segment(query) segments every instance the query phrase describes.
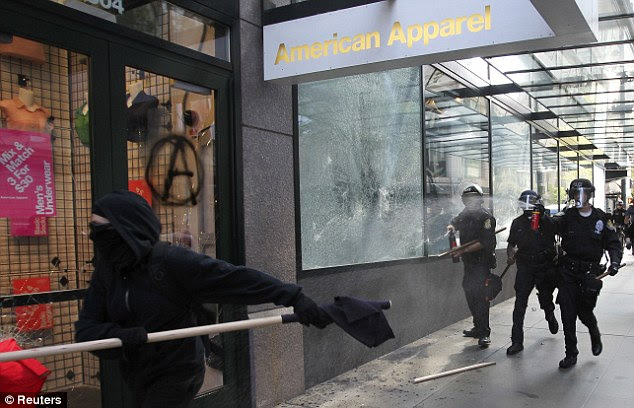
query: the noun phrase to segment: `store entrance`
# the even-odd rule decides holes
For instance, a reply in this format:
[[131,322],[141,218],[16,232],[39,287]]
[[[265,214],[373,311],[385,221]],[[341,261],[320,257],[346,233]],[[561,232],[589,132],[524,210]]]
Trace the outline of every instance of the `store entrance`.
[[[130,47],[105,36],[77,35],[78,23],[38,19],[0,4],[0,155],[2,159],[0,187],[0,346],[30,348],[74,342],[74,325],[93,270],[93,246],[87,235],[93,198],[122,187],[142,195],[152,206],[162,223],[162,239],[219,258],[232,260],[231,243],[231,149],[229,141],[229,74],[216,71],[202,62],[181,57],[172,58],[150,46]],[[116,361],[100,360],[88,352],[40,358],[41,392],[66,391],[69,407],[131,407],[130,397],[119,374]],[[236,336],[218,336],[211,339],[215,353],[208,357],[205,381],[195,404],[200,406],[238,401]],[[234,318],[236,310],[219,305],[205,304],[217,321]],[[165,179],[180,171],[184,174],[166,183]]]

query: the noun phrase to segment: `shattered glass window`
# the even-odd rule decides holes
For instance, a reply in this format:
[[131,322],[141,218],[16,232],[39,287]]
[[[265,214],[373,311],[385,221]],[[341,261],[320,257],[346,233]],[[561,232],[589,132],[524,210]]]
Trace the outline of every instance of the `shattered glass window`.
[[303,84],[298,87],[299,160],[302,251],[303,268],[307,269],[423,256],[421,184],[421,120],[420,67],[416,67]]

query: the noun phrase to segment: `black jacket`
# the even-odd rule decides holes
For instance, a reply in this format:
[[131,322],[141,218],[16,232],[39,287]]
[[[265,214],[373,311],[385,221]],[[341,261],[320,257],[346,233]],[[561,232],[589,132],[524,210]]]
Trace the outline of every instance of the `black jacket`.
[[[96,203],[138,257],[138,263],[131,271],[117,272],[104,261],[98,261],[76,325],[76,340],[81,342],[115,337],[124,338],[130,329],[142,326],[148,333],[194,326],[194,320],[190,310],[175,304],[158,289],[152,279],[148,265],[153,261],[152,249],[160,234],[160,224],[150,207],[141,203],[142,198],[132,193],[118,191],[131,203],[123,208],[115,208],[120,204],[121,196],[115,206],[107,200],[110,194]],[[181,247],[171,246],[161,258],[161,269],[169,273],[176,284],[182,285],[176,293],[188,293],[192,301],[206,303],[258,304],[272,302],[278,305],[291,306],[301,290],[299,286],[282,282],[271,276],[256,270],[242,266],[236,266]],[[95,352],[101,358],[120,358],[122,373],[132,387],[141,387],[161,376],[199,375],[203,372],[203,348],[199,336],[178,340],[146,344],[137,349],[131,350],[120,348]]]
[[483,249],[473,252],[469,252],[462,255],[465,264],[483,264],[490,268],[494,262],[496,242],[496,236],[495,232],[496,226],[496,220],[486,209],[482,208],[475,210],[465,209],[451,220],[451,224],[460,232],[460,244],[463,245],[474,240],[478,241],[483,245]]

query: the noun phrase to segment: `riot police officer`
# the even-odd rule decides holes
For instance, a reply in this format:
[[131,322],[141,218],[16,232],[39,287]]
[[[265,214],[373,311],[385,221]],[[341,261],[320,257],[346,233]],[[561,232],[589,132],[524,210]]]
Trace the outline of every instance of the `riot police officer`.
[[545,219],[544,208],[541,202],[541,198],[535,191],[527,190],[520,193],[519,204],[524,213],[513,220],[508,240],[507,253],[507,262],[510,266],[517,261],[517,273],[514,287],[516,294],[515,304],[513,314],[513,324],[511,337],[512,343],[507,350],[507,355],[513,355],[523,350],[523,324],[529,296],[533,288],[537,288],[540,306],[544,311],[550,332],[555,335],[560,327],[554,314],[553,293],[556,287],[556,273],[553,261],[555,254],[555,228],[552,222]]
[[467,303],[473,318],[474,327],[463,332],[466,336],[478,338],[478,344],[482,347],[488,347],[491,343],[489,321],[489,311],[490,303],[486,296],[485,282],[491,269],[495,267],[495,254],[496,238],[495,234],[496,220],[482,205],[484,201],[482,188],[476,184],[471,184],[462,190],[461,197],[465,208],[453,219],[448,227],[449,232],[460,231],[461,245],[474,240],[476,242],[458,251],[454,256],[462,256],[464,267],[463,287]]
[[559,289],[557,300],[560,306],[565,339],[566,355],[559,363],[559,367],[565,369],[569,368],[576,364],[578,355],[576,331],[576,321],[577,317],[589,328],[592,354],[598,356],[602,351],[602,343],[596,317],[593,312],[602,283],[596,276],[602,273],[600,263],[605,248],[610,258],[609,272],[613,277],[618,271],[622,256],[622,249],[616,233],[604,212],[593,207],[591,202],[595,189],[589,180],[581,178],[572,180],[569,191],[569,199],[574,201],[574,205],[553,217],[557,232],[562,238],[561,244],[565,254],[559,268]]

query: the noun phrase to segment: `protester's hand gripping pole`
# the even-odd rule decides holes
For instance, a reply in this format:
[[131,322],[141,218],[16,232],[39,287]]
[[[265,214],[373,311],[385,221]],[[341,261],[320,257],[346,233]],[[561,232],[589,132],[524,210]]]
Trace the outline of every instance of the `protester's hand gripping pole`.
[[[597,276],[596,279],[602,280],[600,279],[602,279],[610,274],[609,270],[607,270],[607,271]],[[627,264],[623,263],[619,266],[618,270],[619,269],[625,266]]]

